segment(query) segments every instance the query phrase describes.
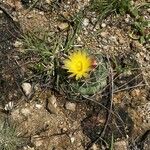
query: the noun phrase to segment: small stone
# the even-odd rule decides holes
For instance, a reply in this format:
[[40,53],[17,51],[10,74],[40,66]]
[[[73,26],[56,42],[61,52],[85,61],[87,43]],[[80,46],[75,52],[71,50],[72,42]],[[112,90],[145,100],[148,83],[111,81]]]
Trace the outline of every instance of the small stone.
[[62,22],[64,23],[60,23],[58,26],[58,27],[60,30],[64,30],[68,29],[69,25],[67,22]]
[[70,139],[71,143],[74,143],[75,139],[75,137],[71,136]]
[[79,42],[81,42],[81,37],[79,35],[77,38],[78,43]]
[[21,85],[23,90],[24,91],[26,96],[29,96],[31,94],[32,88],[32,87],[30,83],[24,83]]
[[129,21],[129,18],[125,18],[125,22],[128,23],[129,23],[130,19]]
[[0,10],[0,14],[3,14],[3,12],[4,11]]
[[53,114],[57,114],[58,112],[57,105],[57,101],[55,96],[53,95],[51,96],[50,97],[47,102],[46,107],[47,111]]
[[33,16],[34,15],[30,14],[26,17],[29,19],[33,18]]
[[122,140],[123,141],[118,141],[114,143],[114,150],[128,150],[127,143],[126,141]]
[[42,105],[40,104],[35,104],[35,106],[37,109],[41,109],[42,107]]
[[48,4],[51,4],[52,0],[46,0],[47,5]]
[[96,24],[95,29],[98,30],[100,28],[99,25],[100,24]]
[[101,37],[106,38],[108,34],[107,32],[101,32],[100,35]]
[[53,94],[50,99],[52,105],[56,108],[57,107],[57,103],[56,98]]
[[91,150],[99,150],[100,149],[97,144],[94,143],[91,148]]
[[65,107],[66,109],[71,111],[75,111],[76,107],[76,104],[74,104],[76,103],[66,102]]
[[127,23],[129,23],[130,19],[130,15],[127,14],[127,18],[126,16],[125,21]]
[[89,24],[89,19],[88,18],[84,18],[83,23],[83,24],[86,28]]
[[103,22],[101,25],[102,28],[105,28],[106,26],[105,22],[104,24]]
[[31,113],[29,109],[27,108],[22,108],[24,109],[20,109],[22,110],[20,111],[22,115],[27,116],[25,117],[29,116],[30,112]]
[[14,47],[18,48],[22,46],[23,44],[23,43],[19,41],[15,41],[14,45],[13,43]]
[[63,129],[62,127],[62,132],[66,132],[67,130],[68,129],[64,127]]
[[91,18],[92,25],[93,24],[95,24],[97,20],[97,18],[93,17],[95,18]]
[[28,146],[24,146],[23,149],[24,150],[35,150],[34,147],[31,147],[27,145]]
[[43,16],[45,14],[43,13],[45,12],[41,11],[38,13]]
[[14,103],[11,101],[5,105],[4,109],[7,111],[9,111],[13,109]]

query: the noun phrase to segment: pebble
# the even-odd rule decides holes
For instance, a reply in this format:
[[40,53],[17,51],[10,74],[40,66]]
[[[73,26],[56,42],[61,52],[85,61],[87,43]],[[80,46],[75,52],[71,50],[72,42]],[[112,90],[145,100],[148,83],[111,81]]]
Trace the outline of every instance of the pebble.
[[88,18],[84,18],[83,23],[83,24],[86,28],[89,24],[89,19]]
[[77,38],[78,43],[79,42],[81,42],[81,37],[79,35]]
[[96,23],[97,19],[98,18],[93,17],[95,18],[91,18],[91,21],[94,25]]
[[100,35],[101,37],[106,38],[108,34],[107,32],[101,32]]
[[129,23],[130,19],[129,18],[125,18],[125,22],[128,23]]
[[68,29],[69,25],[67,22],[63,22],[63,23],[58,24],[58,28],[61,30],[65,30]]
[[4,11],[0,10],[0,14],[3,14],[3,12]]
[[4,108],[6,111],[9,111],[13,109],[14,103],[11,101],[7,103]]
[[44,16],[44,12],[40,11],[39,14],[40,15]]
[[103,22],[101,25],[102,28],[105,28],[106,26],[105,22],[104,24]]
[[15,41],[14,45],[13,43],[14,47],[18,48],[23,45],[23,43],[19,41]]
[[53,94],[50,99],[52,105],[56,108],[57,107],[57,103],[56,98]]
[[47,109],[48,109],[50,113],[55,114],[59,113],[58,112],[57,105],[57,101],[55,96],[53,94],[48,100]]
[[40,104],[35,104],[35,106],[37,109],[41,109],[42,107],[42,105]]
[[27,115],[28,117],[30,113],[31,113],[29,109],[28,108],[24,108],[20,110],[21,114],[27,117]]
[[34,15],[30,14],[26,17],[29,19],[33,18],[33,16]]
[[98,145],[94,143],[91,148],[91,150],[99,150],[99,149]]
[[21,86],[26,96],[29,96],[31,94],[32,88],[31,84],[29,83],[23,83]]
[[48,4],[51,4],[52,2],[52,0],[46,0],[47,5]]
[[35,150],[34,147],[31,147],[27,145],[28,146],[24,146],[23,149],[24,150]]
[[66,109],[71,111],[75,111],[76,107],[76,104],[74,104],[76,103],[66,102],[65,107]]
[[114,143],[114,150],[128,150],[127,143],[125,140],[121,140],[123,141],[118,141]]
[[99,28],[99,24],[96,24],[95,29],[98,30]]
[[75,140],[75,137],[72,136],[72,134],[69,135],[71,143],[73,144]]

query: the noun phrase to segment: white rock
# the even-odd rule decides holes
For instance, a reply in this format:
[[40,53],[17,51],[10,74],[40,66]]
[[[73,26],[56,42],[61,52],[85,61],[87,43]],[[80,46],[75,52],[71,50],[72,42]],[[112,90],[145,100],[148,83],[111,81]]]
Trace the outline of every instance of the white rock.
[[14,103],[11,101],[7,103],[4,108],[6,111],[9,111],[13,109]]
[[19,41],[15,41],[14,45],[13,43],[14,47],[16,47],[17,48],[22,46],[23,44],[23,43]]
[[51,112],[51,113],[56,114],[58,113],[57,102],[57,100],[55,96],[53,95],[51,95],[48,99],[47,109]]
[[57,106],[57,101],[55,96],[53,94],[50,99],[52,105],[56,108]]
[[63,23],[58,24],[58,28],[61,30],[65,30],[68,29],[69,25],[67,22],[63,22]]
[[71,111],[75,111],[76,107],[76,104],[74,104],[76,103],[66,102],[65,107],[66,109]]
[[46,0],[46,3],[51,4],[52,0]]
[[40,104],[35,104],[35,107],[38,109],[42,108],[42,105]]
[[79,35],[77,38],[78,43],[79,42],[81,42],[81,37]]
[[31,113],[29,109],[28,108],[24,108],[20,110],[21,114],[25,116],[29,116],[30,112]]
[[129,18],[125,18],[125,22],[128,23],[129,23],[130,19]]
[[107,37],[108,33],[106,32],[102,32],[101,31],[100,36],[104,38]]
[[102,28],[105,28],[106,26],[105,22],[104,24],[103,22],[101,25]]
[[4,13],[2,12],[4,11],[0,10],[0,14]]
[[24,92],[26,96],[29,96],[31,94],[32,88],[31,84],[29,83],[24,83],[21,85]]
[[71,143],[74,143],[75,139],[75,137],[71,136],[70,139]]
[[28,146],[24,146],[23,149],[24,150],[35,150],[33,146],[31,149],[31,147],[27,145]]
[[99,149],[98,145],[94,143],[92,147],[91,146],[91,150],[99,150]]
[[83,23],[83,24],[85,27],[89,25],[89,19],[88,18],[84,18]]

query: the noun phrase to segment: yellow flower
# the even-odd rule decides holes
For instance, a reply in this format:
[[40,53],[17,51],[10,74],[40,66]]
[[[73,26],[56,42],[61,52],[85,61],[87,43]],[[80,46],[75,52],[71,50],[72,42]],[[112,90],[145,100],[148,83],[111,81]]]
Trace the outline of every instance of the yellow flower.
[[70,77],[71,75],[71,77],[75,76],[76,79],[77,80],[83,77],[86,77],[87,76],[89,71],[90,71],[92,65],[92,61],[90,57],[88,56],[86,52],[82,51],[77,51],[72,53],[67,57],[69,58],[64,61],[64,65],[65,69],[67,69],[69,73],[71,73]]

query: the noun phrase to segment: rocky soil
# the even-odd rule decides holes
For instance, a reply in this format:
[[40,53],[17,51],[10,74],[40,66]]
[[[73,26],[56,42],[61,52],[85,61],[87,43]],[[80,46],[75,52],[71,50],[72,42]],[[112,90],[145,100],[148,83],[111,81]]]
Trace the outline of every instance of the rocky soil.
[[[113,98],[108,97],[110,92],[107,88],[96,97],[83,100],[72,101],[72,99],[68,99],[64,93],[60,93],[52,88],[52,83],[48,80],[44,84],[41,77],[34,73],[30,66],[35,66],[39,58],[33,54],[27,55],[24,46],[24,42],[21,40],[24,34],[34,32],[41,38],[46,31],[50,35],[61,35],[64,40],[68,35],[68,31],[72,31],[71,25],[75,18],[74,16],[82,10],[87,8],[90,4],[89,0],[80,0],[76,1],[70,0],[60,1],[44,0],[40,0],[35,3],[27,0],[4,0],[0,2],[0,94],[0,112],[1,118],[6,118],[11,122],[16,125],[16,129],[18,136],[22,138],[23,144],[17,148],[21,150],[85,150],[89,149],[94,150],[104,150],[109,149],[113,144],[113,149],[118,150],[149,150],[150,144],[150,61],[149,40],[142,44],[136,39],[130,37],[132,30],[131,23],[134,21],[130,14],[118,15],[113,14],[104,19],[100,23],[97,19],[97,13],[89,11],[84,14],[81,20],[81,31],[77,33],[73,44],[73,48],[87,48],[94,52],[100,52],[108,56],[112,61],[112,66],[114,70],[113,75]],[[143,9],[141,13],[147,19],[149,19],[150,13],[149,9]],[[133,1],[134,5],[146,3],[146,1]],[[146,28],[146,34],[150,34],[150,29]],[[112,102],[112,107],[109,103]],[[127,70],[124,68],[130,68]]]

